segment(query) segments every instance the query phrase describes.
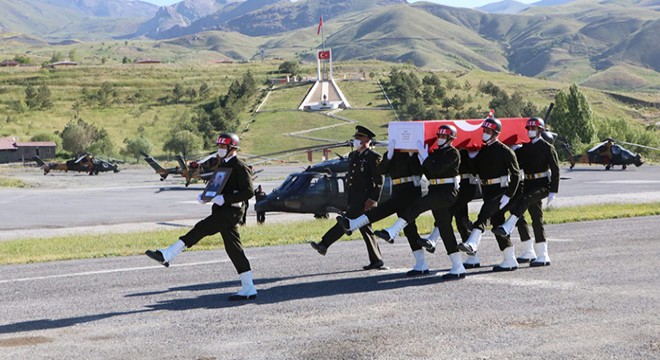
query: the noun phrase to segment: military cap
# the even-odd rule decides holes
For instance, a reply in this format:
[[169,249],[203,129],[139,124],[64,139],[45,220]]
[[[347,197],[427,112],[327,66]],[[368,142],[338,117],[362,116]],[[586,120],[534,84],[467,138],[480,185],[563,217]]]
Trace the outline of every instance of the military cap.
[[370,139],[371,139],[375,138],[375,134],[370,130],[363,126],[359,125],[357,126],[356,127],[356,134],[355,132],[354,136],[362,136],[367,137]]

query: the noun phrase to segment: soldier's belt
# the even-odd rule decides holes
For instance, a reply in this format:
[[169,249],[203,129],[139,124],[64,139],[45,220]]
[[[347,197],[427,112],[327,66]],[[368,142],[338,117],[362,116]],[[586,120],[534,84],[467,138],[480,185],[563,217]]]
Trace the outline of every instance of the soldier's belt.
[[526,174],[525,173],[524,178],[528,180],[534,179],[545,178],[543,177],[549,178],[551,174],[550,175],[550,171],[547,171],[538,173],[530,174]]
[[408,177],[404,177],[400,178],[392,179],[392,185],[396,185],[403,184],[411,182],[415,182],[415,180],[419,180],[414,176],[410,176]]
[[429,184],[432,185],[452,184],[454,184],[460,181],[460,176],[455,176],[457,177],[445,178],[433,179],[429,179]]
[[484,186],[499,184],[500,184],[501,187],[507,187],[509,183],[509,179],[507,175],[496,178],[488,179],[481,180],[481,185]]
[[468,179],[470,184],[476,185],[478,182],[478,181],[477,177],[472,174],[461,174],[460,176],[462,181],[463,180]]

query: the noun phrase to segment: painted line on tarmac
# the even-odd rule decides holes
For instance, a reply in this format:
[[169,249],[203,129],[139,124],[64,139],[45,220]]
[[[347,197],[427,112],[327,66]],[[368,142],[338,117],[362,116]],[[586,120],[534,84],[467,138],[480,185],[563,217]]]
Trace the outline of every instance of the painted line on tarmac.
[[[103,270],[83,272],[64,274],[31,277],[29,278],[24,278],[0,280],[0,284],[10,283],[25,282],[38,280],[42,280],[60,278],[76,277],[116,273],[159,269],[163,268],[162,264],[156,266],[140,267],[124,268],[107,270]],[[226,260],[218,260],[171,265],[170,267],[186,267],[203,265],[224,263],[229,261],[228,259]]]

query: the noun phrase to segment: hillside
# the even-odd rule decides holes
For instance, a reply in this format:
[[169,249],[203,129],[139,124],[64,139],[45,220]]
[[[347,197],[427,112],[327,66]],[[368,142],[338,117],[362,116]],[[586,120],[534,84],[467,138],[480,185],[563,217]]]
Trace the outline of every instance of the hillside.
[[[267,56],[312,61],[314,50],[320,47],[321,39],[316,33],[320,15],[324,16],[323,31],[326,46],[332,47],[336,61],[374,59],[393,62],[407,62],[423,68],[448,71],[477,69],[505,72],[569,82],[603,84],[603,89],[612,89],[620,80],[614,79],[609,83],[601,73],[612,67],[660,71],[660,48],[656,46],[660,25],[660,0],[552,0],[538,2],[516,14],[496,14],[470,9],[449,7],[427,2],[408,3],[404,0],[302,0],[294,2],[287,0],[188,0],[160,9],[152,18],[99,16],[100,11],[85,15],[86,8],[57,7],[52,5],[65,0],[0,0],[0,4],[13,11],[0,13],[0,27],[13,36],[11,44],[0,47],[0,55],[7,57],[26,54],[37,41],[54,44],[62,40],[80,41],[79,52],[113,38],[141,42],[147,37],[179,46],[174,55],[158,50],[159,57],[174,61],[199,58],[194,54],[184,55],[185,50],[215,52],[219,58],[229,57],[237,61],[253,59],[262,49]],[[655,76],[638,83],[640,91],[657,91],[660,87]],[[76,1],[88,7],[101,0]],[[117,0],[112,4],[134,4],[128,0]],[[95,63],[102,57],[115,56],[98,54]],[[589,82],[591,76],[597,76],[598,80]],[[140,52],[152,52],[148,47]],[[22,40],[26,47],[17,46]]]
[[129,29],[137,28],[140,23],[153,16],[158,7],[152,4],[140,1],[126,0],[80,0],[76,1],[64,0],[0,0],[0,31],[15,32],[56,41],[73,38],[82,39],[105,39],[123,34]]
[[[0,137],[13,136],[26,140],[37,134],[52,134],[63,129],[68,122],[78,117],[105,129],[111,137],[114,147],[112,156],[117,157],[126,139],[142,133],[154,146],[152,153],[157,156],[164,156],[163,145],[170,131],[177,125],[191,120],[199,106],[227,92],[230,84],[249,70],[253,73],[265,97],[268,87],[264,85],[266,78],[278,75],[273,73],[281,62],[274,61],[246,64],[214,64],[201,62],[195,65],[187,58],[186,65],[168,64],[141,65],[133,64],[92,65],[43,71],[40,67],[0,68],[0,111],[3,123],[0,133]],[[355,122],[369,126],[383,139],[386,135],[388,122],[396,119],[395,113],[387,108],[387,104],[376,80],[385,79],[393,68],[423,76],[429,73],[405,64],[394,65],[390,63],[375,61],[337,62],[335,70],[338,79],[366,76],[366,81],[340,81],[339,85],[355,109],[343,111],[338,115],[353,122],[348,122],[326,116],[321,113],[300,112],[296,110],[311,84],[275,87],[258,113],[253,111],[259,106],[258,98],[251,103],[248,110],[237,115],[241,123],[242,148],[245,154],[259,154],[321,143],[313,140],[289,136],[293,132],[307,130],[310,137],[325,139],[327,142],[344,141],[353,133]],[[448,91],[448,96],[457,95],[470,101],[464,107],[475,107],[487,113],[490,97],[478,92],[477,85],[487,79],[510,93],[517,91],[527,100],[542,108],[551,102],[558,90],[568,90],[569,83],[521,77],[500,72],[487,72],[476,69],[468,72],[435,72],[444,84],[451,80],[462,86]],[[622,118],[636,124],[651,124],[660,116],[660,108],[643,105],[655,99],[633,91],[605,92],[583,86],[597,119]],[[24,97],[27,84],[36,86],[47,85],[52,93],[53,107],[47,110],[17,110],[16,104]],[[197,88],[205,81],[212,91],[208,98],[191,100],[186,97],[179,102],[171,101],[172,90],[177,83],[186,88]],[[113,102],[106,106],[85,100],[85,94],[95,94],[105,82],[113,88]],[[303,66],[301,76],[312,76],[315,72],[315,64]],[[615,76],[624,79],[628,68],[619,68]],[[117,50],[123,47],[123,43],[105,45]],[[175,50],[177,45],[169,44],[157,49],[168,47]],[[640,72],[636,77],[642,79],[649,74]],[[240,38],[226,38],[227,42],[240,41]]]

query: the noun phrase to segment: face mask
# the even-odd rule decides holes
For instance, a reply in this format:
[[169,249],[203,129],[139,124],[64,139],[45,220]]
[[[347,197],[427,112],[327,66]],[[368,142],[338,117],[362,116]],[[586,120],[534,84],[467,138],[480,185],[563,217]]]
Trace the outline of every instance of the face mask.
[[529,138],[531,139],[536,138],[537,134],[537,131],[533,130],[529,130],[528,133]]
[[353,145],[356,149],[361,147],[362,146],[362,142],[361,141],[357,139],[353,139]]
[[437,142],[439,147],[441,147],[446,144],[447,140],[446,138],[439,138]]
[[224,158],[227,154],[227,149],[221,149],[223,148],[219,149],[218,149],[217,153],[219,157]]
[[491,139],[492,135],[491,134],[483,133],[482,136],[482,140],[483,142],[487,142]]

